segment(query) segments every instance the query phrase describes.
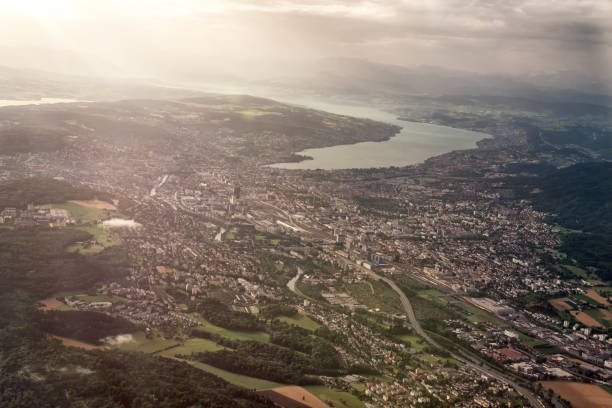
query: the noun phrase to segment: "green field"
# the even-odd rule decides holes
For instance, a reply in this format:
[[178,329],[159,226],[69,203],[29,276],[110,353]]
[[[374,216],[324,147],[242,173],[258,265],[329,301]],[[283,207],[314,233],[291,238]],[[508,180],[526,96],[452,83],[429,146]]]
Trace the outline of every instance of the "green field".
[[589,272],[582,268],[571,265],[563,264],[562,267],[576,276],[583,279],[598,279],[598,276]]
[[415,335],[406,334],[402,335],[395,336],[397,339],[406,343],[408,343],[411,345],[409,347],[414,349],[418,351],[422,351],[425,346],[426,348],[426,343],[423,341],[421,337]]
[[75,295],[78,299],[88,303],[97,302],[106,302],[117,303],[126,301],[126,299],[121,297],[114,296],[98,295],[93,296],[85,295]]
[[72,217],[81,223],[85,224],[95,222],[101,219],[105,216],[107,211],[93,208],[84,207],[80,205],[71,202],[67,202],[62,204],[47,204],[39,206],[45,208],[52,208],[63,209],[67,210],[71,213]]
[[96,225],[83,225],[76,227],[79,229],[91,234],[96,242],[92,245],[86,247],[81,244],[76,244],[69,246],[66,250],[69,252],[77,252],[83,254],[91,254],[98,253],[104,250],[104,248],[119,245],[121,244],[121,240],[118,234],[108,229],[103,228]]
[[600,311],[596,309],[592,309],[590,310],[585,310],[585,313],[593,318],[603,325],[604,327],[608,328],[612,327],[612,321],[604,319],[604,318]]
[[379,309],[384,312],[391,313],[402,313],[403,309],[399,297],[396,292],[385,283],[381,281],[365,281],[363,282],[354,283],[344,285],[346,290],[355,300],[371,309]]
[[224,347],[220,346],[211,340],[198,338],[191,338],[186,340],[183,344],[179,344],[178,346],[162,351],[156,354],[165,357],[175,357],[179,355],[190,355],[194,353],[206,352],[208,351],[212,352],[224,349]]
[[138,332],[133,334],[134,342],[124,343],[116,347],[122,350],[133,351],[138,351],[146,353],[155,353],[168,348],[181,344],[175,340],[167,340],[159,337],[155,337],[151,339],[147,339],[144,332]]
[[451,358],[442,357],[434,355],[428,354],[420,354],[419,357],[420,359],[433,363],[449,363],[454,364],[458,366],[462,366],[464,364],[463,363],[451,357]]
[[180,360],[180,361],[184,361],[197,368],[215,375],[232,384],[249,389],[254,389],[256,390],[274,388],[285,385],[286,384],[281,384],[270,381],[233,373],[225,370],[214,367],[210,365],[194,361]]
[[458,305],[459,306],[471,315],[466,318],[471,322],[476,323],[486,321],[496,325],[502,327],[506,325],[503,321],[472,305],[463,302],[459,302]]
[[321,325],[317,323],[307,316],[302,314],[298,314],[294,317],[280,316],[278,319],[287,323],[295,325],[304,328],[308,330],[315,330],[321,327]]
[[536,339],[526,335],[518,331],[514,330],[509,330],[511,331],[517,334],[518,334],[520,340],[527,345],[532,347],[545,345],[546,344]]
[[118,346],[119,349],[129,351],[136,351],[153,354],[186,362],[191,365],[202,370],[213,374],[235,385],[250,389],[262,389],[278,387],[284,385],[278,383],[247,376],[237,374],[202,363],[194,361],[185,360],[175,357],[179,355],[190,355],[193,353],[209,351],[216,351],[225,348],[208,339],[192,338],[188,339],[182,343],[176,340],[168,340],[158,337],[147,339],[143,331],[133,334],[135,342],[125,343]]
[[425,297],[435,297],[444,296],[446,295],[442,292],[436,289],[423,289],[425,290],[421,290],[417,291],[418,294]]
[[191,317],[196,319],[202,322],[202,326],[198,326],[195,330],[209,332],[207,333],[217,334],[226,338],[236,340],[241,340],[245,341],[252,340],[267,343],[271,340],[269,334],[262,332],[243,332],[226,329],[218,326],[214,325],[203,318],[198,314],[192,314]]
[[593,299],[585,295],[579,294],[573,294],[575,295],[570,295],[569,298],[575,302],[575,303],[580,304],[580,300],[584,301],[589,304],[596,307],[604,307],[600,303]]
[[325,402],[332,403],[334,407],[343,408],[365,408],[365,404],[362,402],[355,396],[347,392],[335,391],[325,386],[305,386],[304,388],[314,394]]

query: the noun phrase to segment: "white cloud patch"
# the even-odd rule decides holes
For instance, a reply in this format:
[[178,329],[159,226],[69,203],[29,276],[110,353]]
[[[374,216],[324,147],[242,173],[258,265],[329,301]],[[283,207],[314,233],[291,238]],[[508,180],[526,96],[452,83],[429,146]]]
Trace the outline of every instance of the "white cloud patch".
[[112,75],[177,77],[211,73],[243,76],[274,76],[319,58],[334,57],[360,57],[380,62],[411,66],[435,64],[453,68],[492,72],[512,72],[576,70],[596,76],[611,70],[612,62],[612,2],[605,0],[332,0],[109,0],[102,2],[83,0],[23,0],[17,1],[0,0],[0,64],[40,67],[43,60],[53,70]]

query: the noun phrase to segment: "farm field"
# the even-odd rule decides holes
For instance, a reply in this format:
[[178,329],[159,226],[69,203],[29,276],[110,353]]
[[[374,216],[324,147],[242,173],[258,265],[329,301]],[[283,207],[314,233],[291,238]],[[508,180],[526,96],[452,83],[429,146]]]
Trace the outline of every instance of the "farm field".
[[612,395],[597,385],[562,381],[544,381],[540,383],[544,388],[551,389],[562,397],[570,402],[574,408],[612,408]]
[[282,386],[281,384],[270,381],[247,376],[243,375],[237,374],[202,363],[195,361],[191,361],[177,359],[177,360],[184,361],[197,368],[215,375],[223,379],[232,384],[243,387],[243,388],[259,390],[264,389],[274,388]]
[[315,395],[323,401],[332,403],[334,407],[341,408],[365,408],[365,404],[355,396],[347,392],[335,391],[325,386],[305,386],[304,388]]
[[607,300],[594,290],[592,289],[591,289],[586,292],[586,296],[592,299],[601,305],[607,307],[611,306],[611,305]]
[[52,208],[63,209],[67,210],[71,213],[72,217],[81,223],[86,224],[90,223],[95,222],[101,219],[106,215],[105,211],[95,208],[86,207],[78,204],[74,202],[67,202],[60,204],[47,204],[39,206],[45,208]]
[[309,391],[302,387],[298,386],[286,386],[284,387],[280,387],[264,391],[273,391],[273,392],[287,397],[291,399],[300,403],[306,404],[314,408],[329,408],[329,406],[322,401],[315,395]]
[[245,341],[252,340],[261,342],[265,343],[269,343],[270,339],[269,333],[261,332],[243,332],[226,329],[218,326],[214,325],[203,318],[198,314],[192,314],[191,317],[202,322],[202,326],[198,326],[195,330],[203,331],[214,334],[217,334],[224,337],[235,340],[241,340]]
[[569,303],[568,305],[569,298],[565,297],[564,298],[560,298],[550,299],[548,301],[556,310],[561,311],[572,310],[573,308]]
[[133,334],[133,341],[120,344],[116,347],[122,350],[133,351],[138,351],[146,353],[155,353],[181,344],[175,340],[168,340],[157,337],[151,339],[147,339],[144,332],[138,332]]
[[81,341],[68,338],[54,335],[50,335],[50,337],[60,340],[65,346],[76,347],[91,350],[95,349],[102,350],[106,348],[105,346],[99,346],[86,343]]
[[589,327],[602,327],[603,325],[586,313],[581,311],[574,311],[574,310],[569,313],[573,316],[573,317],[581,323]]
[[300,314],[295,315],[297,316],[290,317],[284,316],[280,316],[278,319],[289,324],[292,324],[303,328],[309,330],[313,331],[321,327],[321,325],[314,321],[310,317]]
[[76,295],[76,298],[83,301],[88,303],[97,302],[106,302],[117,303],[126,301],[127,299],[120,297],[115,296],[97,295],[92,296],[88,295]]
[[175,357],[179,355],[190,355],[194,353],[205,352],[210,351],[211,353],[225,348],[221,346],[210,340],[206,339],[195,338],[191,338],[186,340],[183,344],[179,344],[175,347],[160,351],[156,354],[161,356],[170,358]]
[[110,203],[104,201],[96,200],[88,200],[84,201],[80,200],[69,200],[70,203],[73,203],[87,208],[107,210],[115,211],[117,210],[116,206]]
[[593,309],[585,311],[586,314],[594,319],[605,327],[612,327],[612,313],[605,309],[599,308],[601,309]]

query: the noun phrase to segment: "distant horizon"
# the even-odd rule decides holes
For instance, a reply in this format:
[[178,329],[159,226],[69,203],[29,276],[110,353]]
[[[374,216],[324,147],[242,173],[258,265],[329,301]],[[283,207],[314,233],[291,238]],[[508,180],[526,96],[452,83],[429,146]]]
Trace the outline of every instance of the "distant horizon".
[[517,0],[512,2],[480,0],[466,4],[454,0],[421,2],[414,0],[367,1],[241,0],[179,0],[83,2],[76,0],[22,0],[3,5],[0,17],[0,65],[45,69],[53,72],[119,78],[188,78],[219,75],[247,79],[277,78],[288,75],[301,76],[312,71],[312,65],[329,58],[359,58],[383,64],[406,67],[433,66],[478,73],[524,75],[531,73],[577,72],[593,78],[608,78],[612,65],[612,26],[609,22],[612,5],[606,0],[577,1],[565,0],[553,2]]

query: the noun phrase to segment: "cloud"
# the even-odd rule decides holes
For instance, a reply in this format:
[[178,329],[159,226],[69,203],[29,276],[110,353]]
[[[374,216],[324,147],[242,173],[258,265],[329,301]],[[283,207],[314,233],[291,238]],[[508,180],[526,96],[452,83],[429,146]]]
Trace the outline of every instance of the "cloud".
[[[110,0],[103,2],[60,0],[52,3],[41,0],[23,0],[1,8],[6,12],[0,14],[0,46],[38,50],[29,63],[44,57],[44,50],[72,54],[83,62],[77,65],[104,72],[110,66],[116,74],[149,76],[195,72],[221,71],[237,75],[276,75],[317,59],[336,56],[365,58],[379,62],[403,65],[443,65],[447,67],[488,72],[512,72],[577,70],[592,75],[605,75],[612,66],[612,3],[607,0],[353,0],[173,0]],[[9,64],[12,56],[27,62],[28,58],[23,52],[0,56],[0,64]]]

